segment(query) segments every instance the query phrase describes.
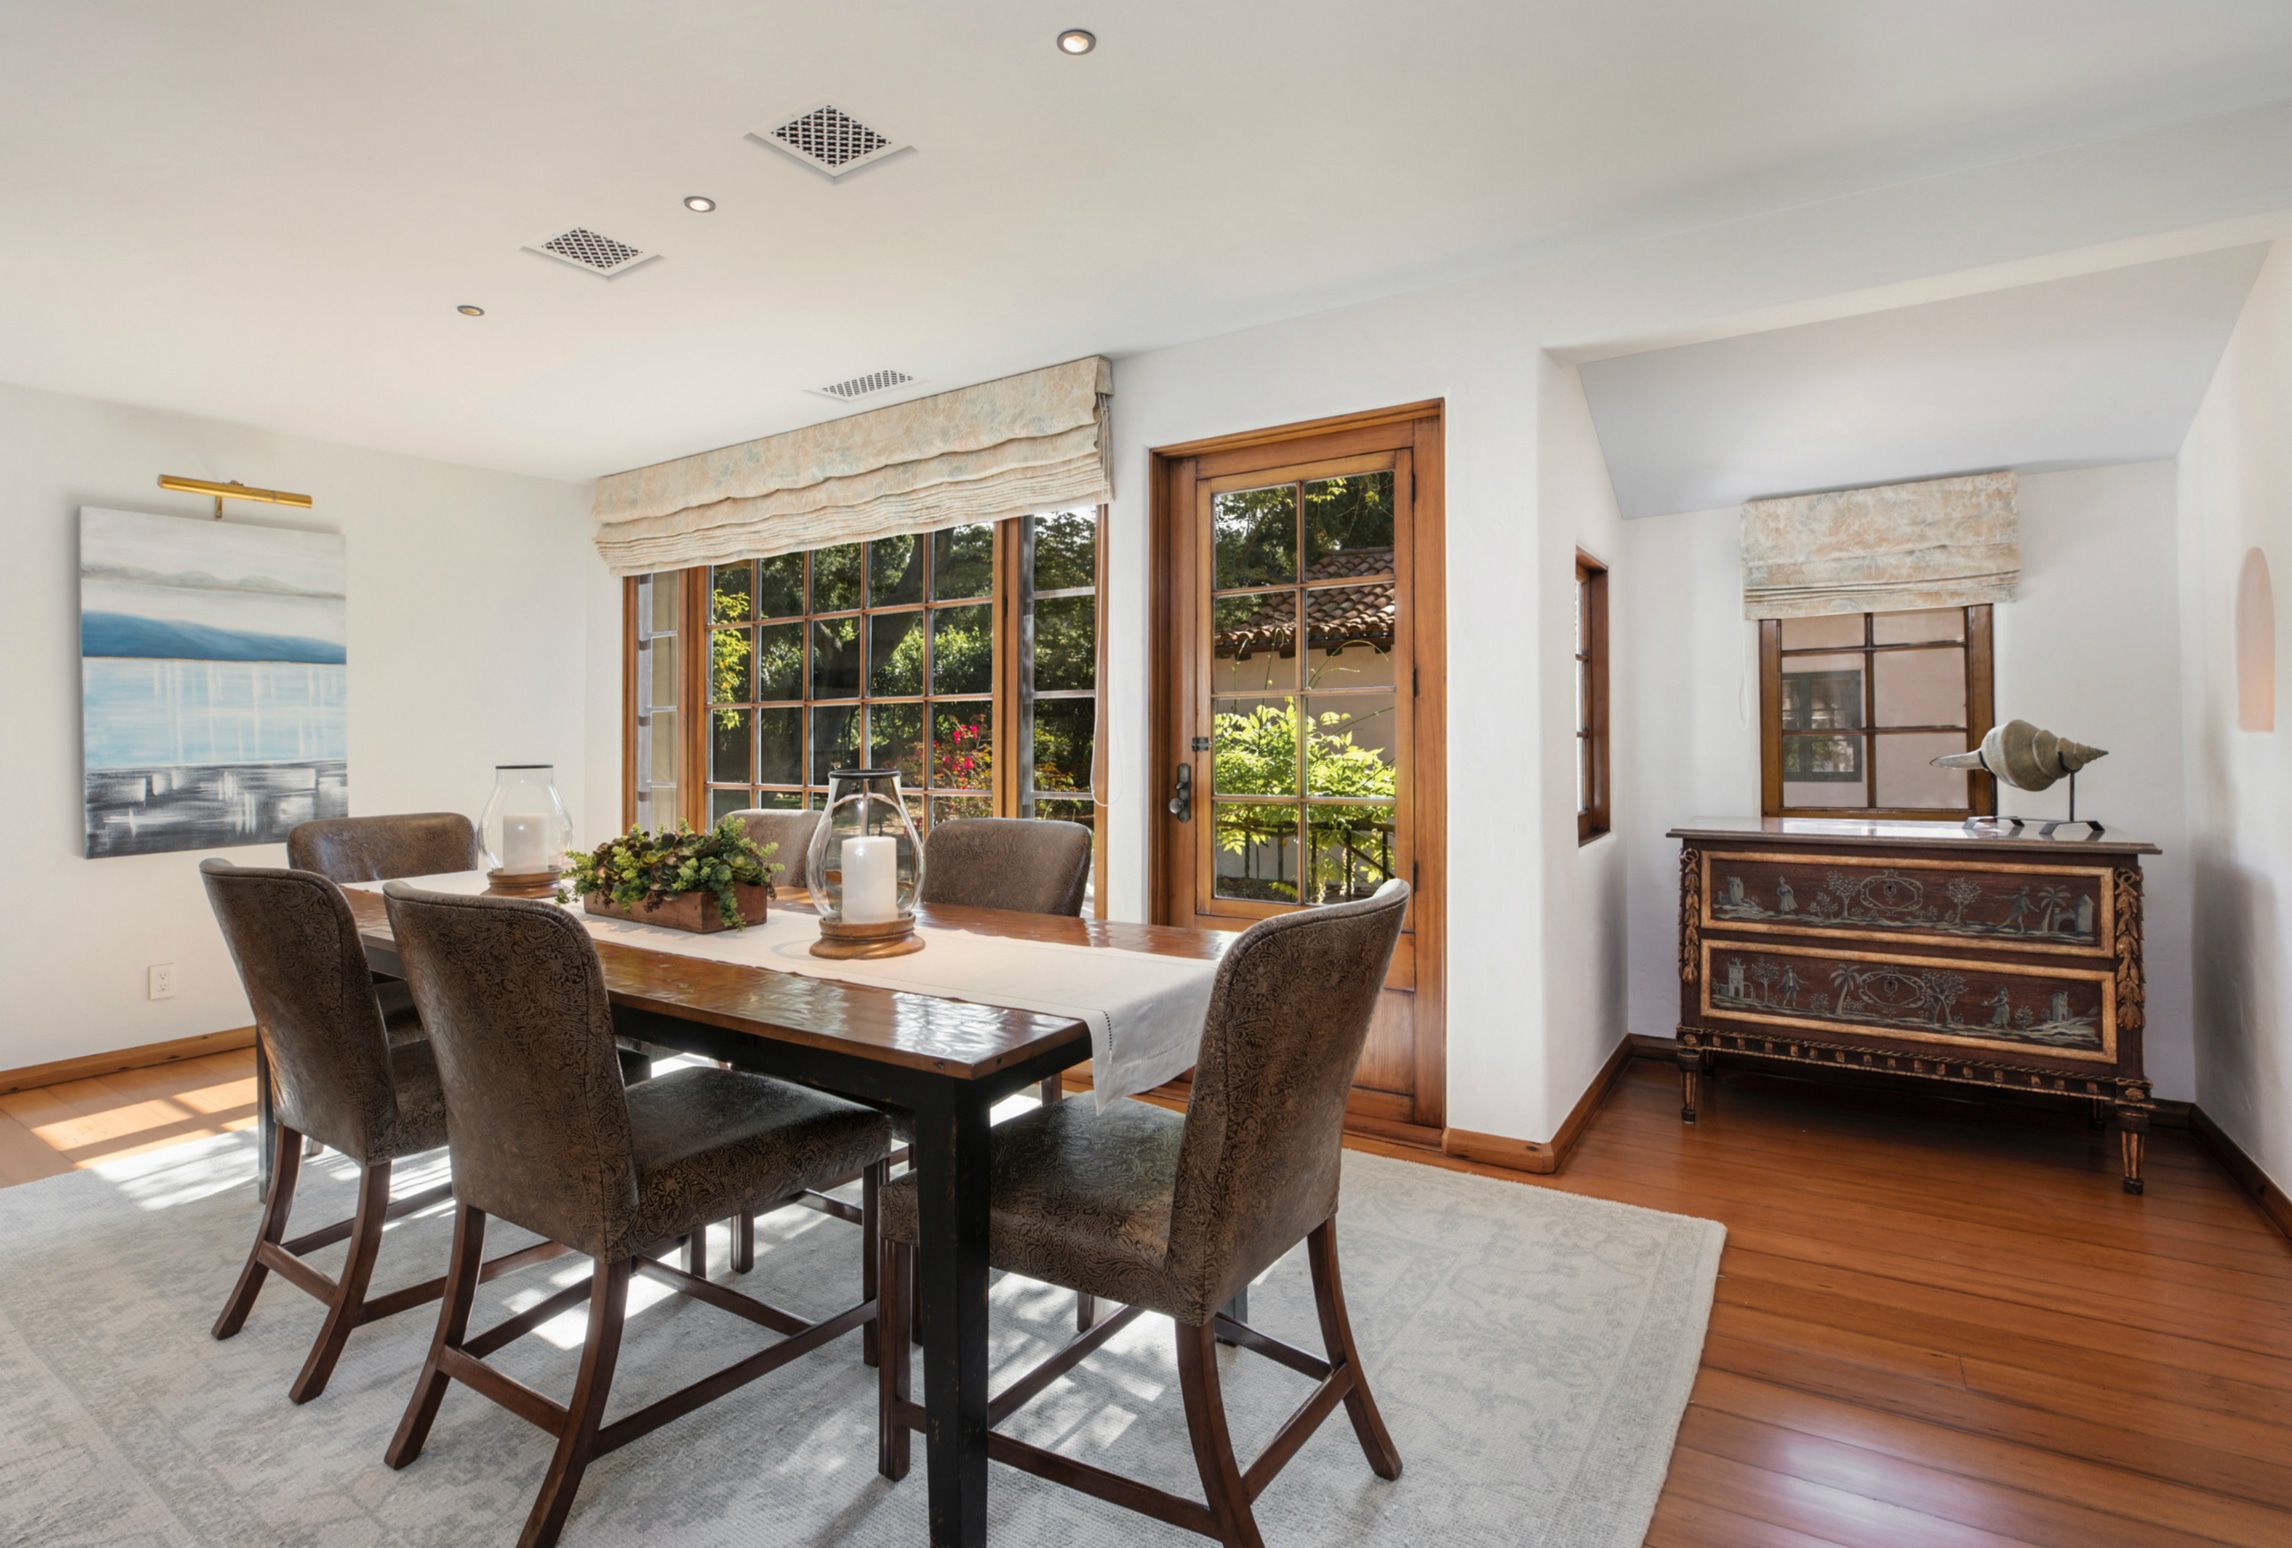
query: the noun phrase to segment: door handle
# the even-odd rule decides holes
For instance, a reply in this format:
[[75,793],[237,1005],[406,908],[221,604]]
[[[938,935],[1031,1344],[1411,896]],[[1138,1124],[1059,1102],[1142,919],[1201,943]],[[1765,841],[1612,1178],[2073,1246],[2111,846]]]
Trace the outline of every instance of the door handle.
[[1169,814],[1180,821],[1189,821],[1191,816],[1193,781],[1193,771],[1190,763],[1182,761],[1177,765],[1173,794],[1165,806]]

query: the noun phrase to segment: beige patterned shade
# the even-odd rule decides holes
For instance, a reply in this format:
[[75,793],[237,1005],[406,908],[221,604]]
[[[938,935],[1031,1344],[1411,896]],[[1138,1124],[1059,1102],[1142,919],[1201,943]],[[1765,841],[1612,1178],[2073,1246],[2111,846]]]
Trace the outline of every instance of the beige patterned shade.
[[1091,357],[618,474],[599,480],[594,499],[597,549],[617,576],[759,557],[1101,502],[1111,497],[1110,362]]
[[2008,601],[2015,596],[2020,575],[2015,474],[2003,472],[1747,502],[1742,517],[1745,617],[1752,619],[1913,610]]

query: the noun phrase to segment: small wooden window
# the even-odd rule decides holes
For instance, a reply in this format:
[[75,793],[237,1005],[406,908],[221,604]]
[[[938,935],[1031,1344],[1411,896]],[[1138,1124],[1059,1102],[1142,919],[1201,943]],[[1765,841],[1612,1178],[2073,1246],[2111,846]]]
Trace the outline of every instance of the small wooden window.
[[1975,748],[1993,720],[1993,661],[1990,606],[1765,620],[1760,624],[1763,812],[1769,816],[1865,816],[1942,819],[1995,812],[1995,784],[1987,775],[1933,767],[1932,758]]
[[1574,618],[1576,785],[1579,844],[1611,831],[1609,696],[1608,569],[1580,549],[1576,555],[1576,597]]

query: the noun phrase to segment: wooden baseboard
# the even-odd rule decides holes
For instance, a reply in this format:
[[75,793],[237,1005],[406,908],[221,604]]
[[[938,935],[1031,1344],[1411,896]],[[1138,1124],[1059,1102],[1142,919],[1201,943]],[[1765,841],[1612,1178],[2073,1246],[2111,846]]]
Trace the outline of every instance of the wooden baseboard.
[[1550,1141],[1538,1142],[1450,1127],[1443,1131],[1440,1149],[1448,1155],[1469,1161],[1544,1176],[1558,1172],[1589,1122],[1633,1058],[1639,1055],[1634,1039],[1628,1035],[1618,1043]]
[[2191,1105],[2188,1111],[2189,1129],[2236,1183],[2253,1198],[2259,1207],[2288,1238],[2292,1238],[2292,1198],[2200,1107]]
[[0,1072],[0,1094],[6,1094],[239,1050],[253,1046],[255,1029],[249,1026],[13,1069]]

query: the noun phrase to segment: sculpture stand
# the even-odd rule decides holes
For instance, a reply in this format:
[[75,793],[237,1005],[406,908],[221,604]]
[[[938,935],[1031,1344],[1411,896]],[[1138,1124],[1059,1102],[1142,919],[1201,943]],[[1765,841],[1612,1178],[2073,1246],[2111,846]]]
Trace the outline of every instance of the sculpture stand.
[[[2063,827],[2083,826],[2088,829],[2088,838],[2102,836],[2106,830],[2098,821],[2076,818],[2076,772],[2067,774],[2069,811],[2067,818],[2041,820],[2037,837],[2052,838]],[[1964,821],[1964,827],[1970,832],[1986,832],[1995,831],[2018,832],[2026,826],[2026,820],[2016,817],[1968,816]]]

